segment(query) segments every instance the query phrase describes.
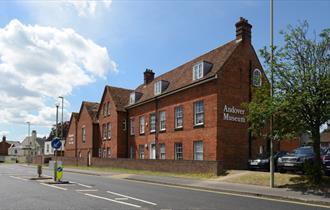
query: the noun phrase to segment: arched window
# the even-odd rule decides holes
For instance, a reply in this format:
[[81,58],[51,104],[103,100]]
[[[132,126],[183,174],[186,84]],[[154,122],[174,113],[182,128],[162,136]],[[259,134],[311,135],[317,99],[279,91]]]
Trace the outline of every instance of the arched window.
[[262,85],[261,72],[259,69],[255,69],[253,72],[253,85],[259,87]]

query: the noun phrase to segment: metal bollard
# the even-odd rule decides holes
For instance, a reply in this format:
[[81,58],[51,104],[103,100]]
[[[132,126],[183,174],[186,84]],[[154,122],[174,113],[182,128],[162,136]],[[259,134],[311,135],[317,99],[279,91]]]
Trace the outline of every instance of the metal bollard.
[[38,177],[40,178],[42,174],[42,166],[40,165],[38,165],[37,169]]

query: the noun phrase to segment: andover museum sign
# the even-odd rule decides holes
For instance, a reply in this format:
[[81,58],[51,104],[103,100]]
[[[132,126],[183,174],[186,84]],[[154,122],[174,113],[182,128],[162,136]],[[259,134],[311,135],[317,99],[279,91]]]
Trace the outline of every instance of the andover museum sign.
[[[246,121],[245,116],[244,118],[245,112],[245,111],[246,110],[237,108],[234,106],[230,106],[226,105],[225,104],[223,112],[224,110],[223,116],[224,114],[224,120],[228,121],[232,121],[236,122],[245,123]],[[241,116],[236,116],[239,115]]]

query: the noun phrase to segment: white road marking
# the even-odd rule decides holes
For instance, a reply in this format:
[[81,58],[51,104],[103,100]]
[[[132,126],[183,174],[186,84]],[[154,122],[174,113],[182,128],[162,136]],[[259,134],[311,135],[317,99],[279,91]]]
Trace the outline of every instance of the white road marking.
[[23,178],[14,176],[9,176],[12,178],[24,181],[28,181],[28,180]]
[[158,204],[154,203],[140,199],[132,197],[117,193],[109,191],[107,191],[107,193],[112,194],[123,197],[138,201],[153,205],[157,205]]
[[99,190],[95,189],[78,189],[75,191],[80,192],[95,192]]
[[128,200],[128,198],[115,198],[115,200]]
[[161,186],[172,188],[184,189],[187,190],[205,192],[218,194],[227,195],[241,197],[253,198],[255,199],[273,201],[275,202],[288,203],[307,206],[319,207],[323,208],[330,209],[330,207],[325,205],[309,203],[306,203],[302,201],[294,201],[282,199],[277,199],[273,198],[263,197],[251,195],[247,195],[236,193],[224,192],[212,190],[201,189],[197,189],[197,188],[172,185],[159,183],[153,183],[145,181],[127,179],[127,181],[131,181],[132,182],[148,184],[152,185]]
[[91,194],[85,193],[85,195],[92,197],[101,199],[113,202],[118,203],[125,205],[132,206],[132,207],[141,208],[141,206],[125,202],[115,200],[104,197],[99,196]]
[[72,182],[70,183],[76,184],[80,186],[82,186],[88,188],[92,188],[92,186],[87,185],[76,182]]
[[65,190],[66,192],[67,188],[65,188],[53,185],[50,184],[40,183],[42,185],[54,188],[62,190]]

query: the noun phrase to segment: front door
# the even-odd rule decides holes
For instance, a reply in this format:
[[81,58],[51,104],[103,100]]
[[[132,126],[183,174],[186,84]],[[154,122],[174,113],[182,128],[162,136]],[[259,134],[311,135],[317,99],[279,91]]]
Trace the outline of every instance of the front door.
[[150,159],[156,159],[156,147],[155,143],[151,143],[150,146]]

